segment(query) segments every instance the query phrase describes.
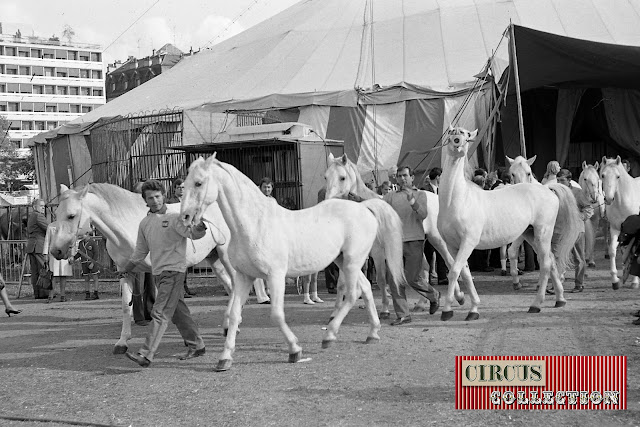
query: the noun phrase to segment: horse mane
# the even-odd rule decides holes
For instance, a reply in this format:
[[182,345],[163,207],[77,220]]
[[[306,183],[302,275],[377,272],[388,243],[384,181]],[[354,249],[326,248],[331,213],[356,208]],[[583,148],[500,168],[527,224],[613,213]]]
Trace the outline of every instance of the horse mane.
[[356,178],[356,185],[363,192],[359,196],[367,199],[374,198],[380,198],[380,195],[376,192],[367,187],[365,183],[357,169],[356,165],[346,156],[347,162],[345,166],[351,169],[354,174]]
[[[140,195],[112,184],[106,183],[93,183],[91,184],[87,184],[89,188],[88,191],[93,194],[103,199],[107,204],[113,213],[119,214],[125,217],[129,217],[134,209],[139,207],[143,201]],[[128,199],[134,203],[124,202]]]
[[213,159],[217,166],[218,166],[233,178],[232,181],[241,195],[244,188],[241,188],[239,184],[243,184],[257,194],[259,194],[267,199],[264,195],[251,179],[250,179],[243,173],[231,164],[220,161],[218,159]]

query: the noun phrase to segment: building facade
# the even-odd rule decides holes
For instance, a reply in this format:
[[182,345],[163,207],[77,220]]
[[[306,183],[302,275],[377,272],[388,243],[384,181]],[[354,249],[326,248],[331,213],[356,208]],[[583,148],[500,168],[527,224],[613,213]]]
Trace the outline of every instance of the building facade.
[[142,84],[158,75],[177,64],[184,56],[189,56],[197,52],[184,53],[179,49],[171,44],[166,44],[146,58],[138,59],[132,56],[125,63],[117,62],[107,65],[106,88],[106,98],[108,102]]
[[24,148],[27,140],[41,132],[53,129],[84,114],[106,103],[104,85],[104,65],[100,45],[68,42],[61,41],[57,37],[45,38],[30,36],[22,36],[19,31],[13,35],[0,34],[0,114],[10,122],[8,137],[17,148]]

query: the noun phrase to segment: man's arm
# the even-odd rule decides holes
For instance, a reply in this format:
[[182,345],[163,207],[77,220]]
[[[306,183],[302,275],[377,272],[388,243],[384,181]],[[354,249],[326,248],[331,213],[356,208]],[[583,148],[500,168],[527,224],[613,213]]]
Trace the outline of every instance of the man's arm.
[[190,239],[195,240],[199,239],[205,236],[207,228],[203,221],[201,219],[200,223],[194,226],[185,226],[180,218],[176,216],[173,220],[173,226],[176,231],[181,235]]
[[124,267],[124,272],[129,272],[135,269],[135,267],[145,259],[149,252],[148,244],[141,224],[139,227],[135,249],[130,259]]
[[49,221],[44,214],[38,212],[37,215],[36,219],[36,223],[41,230],[45,232],[47,231],[48,226],[50,223]]
[[427,198],[426,194],[420,191],[414,190],[412,194],[413,197],[408,198],[410,205],[414,212],[420,219],[422,222],[426,218],[428,213]]

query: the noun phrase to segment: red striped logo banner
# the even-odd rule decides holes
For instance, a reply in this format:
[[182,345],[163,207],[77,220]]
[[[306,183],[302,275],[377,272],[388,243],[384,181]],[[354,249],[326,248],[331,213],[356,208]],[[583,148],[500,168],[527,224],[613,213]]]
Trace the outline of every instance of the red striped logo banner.
[[540,409],[557,410],[561,409],[578,410],[627,410],[627,360],[626,356],[455,356],[455,409],[484,409],[525,410]]

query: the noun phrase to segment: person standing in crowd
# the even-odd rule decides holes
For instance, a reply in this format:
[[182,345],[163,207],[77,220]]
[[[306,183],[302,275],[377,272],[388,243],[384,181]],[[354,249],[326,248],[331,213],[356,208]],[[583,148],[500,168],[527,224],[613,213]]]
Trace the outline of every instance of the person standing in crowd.
[[392,191],[391,183],[389,181],[385,181],[378,187],[377,192],[378,194],[383,196],[387,194]]
[[151,328],[141,349],[136,353],[127,352],[126,357],[144,367],[148,367],[152,362],[170,320],[175,324],[188,348],[187,354],[179,359],[184,360],[205,355],[205,346],[197,326],[183,298],[183,285],[186,268],[187,237],[195,240],[204,237],[207,229],[202,221],[191,228],[184,225],[178,213],[168,213],[165,201],[165,189],[158,180],[147,180],[142,187],[142,195],[150,210],[148,215],[142,220],[139,226],[135,250],[123,271],[130,272],[150,254],[152,272],[155,277],[157,286],[157,294],[151,315]]
[[[71,262],[75,254],[74,252],[69,259],[65,259],[57,260],[54,256],[49,254],[49,249],[53,235],[58,231],[54,224],[49,224],[45,235],[45,239],[43,253],[48,259],[49,270],[53,273],[53,278],[58,278],[57,282],[59,287],[60,302],[66,302],[70,300],[66,297],[66,285],[68,277],[73,277],[73,270]],[[49,303],[53,301],[56,295],[54,286],[51,287],[47,302]]]
[[[584,281],[586,269],[585,248],[585,231],[583,226],[580,234],[573,248],[573,260],[575,267],[575,285],[571,292],[582,292],[584,289]],[[561,169],[557,175],[557,183],[565,185],[571,189],[576,199],[581,218],[584,222],[590,219],[594,212],[593,208],[582,191],[578,188],[571,186],[572,175],[570,171],[566,169]]]
[[5,307],[5,312],[10,318],[12,314],[19,314],[23,311],[16,309],[11,303],[8,296],[6,289],[6,285],[3,277],[0,272],[0,300],[1,298]]
[[[183,193],[184,189],[184,180],[180,178],[176,178],[173,182],[172,186],[173,190],[173,196],[167,200],[166,204],[176,204],[181,203]],[[187,282],[187,276],[189,272],[185,271],[184,292],[184,298],[191,298],[197,294],[191,291],[188,287]]]
[[[433,275],[438,284],[444,286],[448,285],[448,269],[441,255],[432,245],[427,238],[424,247],[424,254],[430,266],[430,277]],[[439,167],[433,167],[429,172],[427,181],[424,186],[424,190],[437,194],[438,194],[440,178],[443,170]]]
[[30,279],[34,294],[34,298],[39,299],[45,299],[49,297],[46,293],[40,293],[37,287],[37,283],[40,270],[45,267],[44,244],[47,228],[50,222],[44,215],[45,209],[45,204],[44,200],[38,198],[33,200],[32,204],[33,210],[28,218],[27,225],[27,232],[26,253],[28,254],[31,270],[31,274]]
[[80,260],[82,271],[85,281],[85,300],[99,300],[98,287],[99,282],[98,275],[100,271],[99,267],[96,263],[95,259],[97,255],[98,244],[96,239],[92,235],[92,231],[86,231],[82,238],[78,243],[78,247],[77,252],[74,257],[75,260]]
[[558,162],[554,160],[555,161],[550,161],[547,165],[546,171],[541,182],[542,184],[555,183],[557,182],[557,174],[560,172],[561,168]]
[[[409,166],[398,167],[397,179],[400,186],[398,191],[389,193],[383,197],[383,200],[390,204],[398,214],[402,222],[403,230],[403,254],[406,279],[408,285],[430,301],[430,314],[434,314],[439,307],[440,292],[434,289],[429,283],[428,278],[424,277],[422,265],[425,236],[422,222],[428,213],[426,196],[413,185],[414,175]],[[405,286],[400,285],[397,290],[395,286],[390,286],[397,319],[391,325],[400,325],[412,322],[407,303]],[[391,277],[388,275],[388,282],[391,283]]]

